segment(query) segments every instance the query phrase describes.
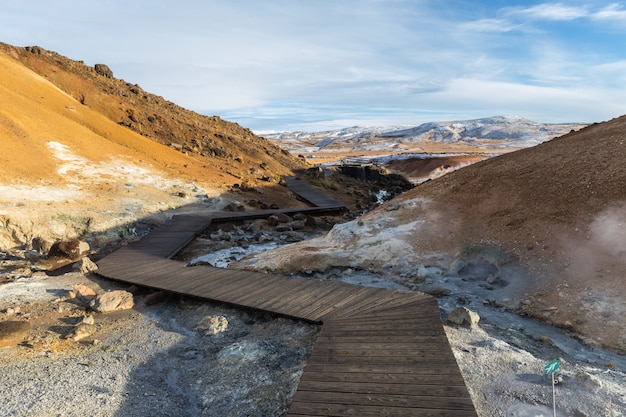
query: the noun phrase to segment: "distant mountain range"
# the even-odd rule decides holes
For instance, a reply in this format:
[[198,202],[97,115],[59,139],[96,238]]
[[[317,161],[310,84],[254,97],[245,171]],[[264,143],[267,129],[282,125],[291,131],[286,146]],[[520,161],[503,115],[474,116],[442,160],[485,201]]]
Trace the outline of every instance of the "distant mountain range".
[[337,130],[318,132],[281,132],[263,135],[293,153],[306,153],[340,151],[375,151],[384,152],[393,151],[397,152],[414,150],[427,143],[437,143],[443,145],[466,145],[471,148],[487,150],[503,150],[525,148],[539,144],[545,141],[585,127],[588,124],[574,123],[552,124],[540,123],[514,116],[497,116],[480,119],[424,123],[416,127],[351,127]]

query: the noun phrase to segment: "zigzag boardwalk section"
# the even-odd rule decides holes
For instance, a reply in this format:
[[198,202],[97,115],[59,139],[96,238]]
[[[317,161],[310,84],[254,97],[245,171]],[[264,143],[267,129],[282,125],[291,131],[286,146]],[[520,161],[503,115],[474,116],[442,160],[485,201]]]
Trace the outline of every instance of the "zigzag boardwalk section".
[[[143,239],[118,250],[99,261],[97,273],[103,277],[282,315],[322,325],[288,412],[287,416],[357,416],[361,417],[402,416],[476,417],[476,412],[441,324],[437,302],[433,297],[421,293],[365,287],[333,281],[296,278],[245,271],[215,268],[207,265],[188,267],[183,263],[169,259],[214,221],[234,220],[267,216],[277,211],[266,211],[173,216],[172,220]],[[306,209],[288,209],[281,212],[323,211],[343,209],[343,205],[297,179],[289,179],[288,184],[302,199],[317,206]]]

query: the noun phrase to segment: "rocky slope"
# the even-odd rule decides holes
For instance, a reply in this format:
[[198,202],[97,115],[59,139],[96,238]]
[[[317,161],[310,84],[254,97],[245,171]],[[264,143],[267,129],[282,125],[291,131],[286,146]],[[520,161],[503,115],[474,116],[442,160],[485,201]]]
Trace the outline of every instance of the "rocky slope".
[[104,64],[97,64],[93,67],[36,46],[21,48],[0,43],[0,50],[49,81],[75,99],[80,104],[71,104],[78,107],[86,107],[103,115],[115,123],[124,126],[141,135],[185,153],[242,181],[252,182],[288,172],[303,167],[302,163],[272,143],[255,135],[249,130],[234,123],[225,121],[216,116],[208,117],[188,110],[144,90],[138,85],[115,78],[112,70]]

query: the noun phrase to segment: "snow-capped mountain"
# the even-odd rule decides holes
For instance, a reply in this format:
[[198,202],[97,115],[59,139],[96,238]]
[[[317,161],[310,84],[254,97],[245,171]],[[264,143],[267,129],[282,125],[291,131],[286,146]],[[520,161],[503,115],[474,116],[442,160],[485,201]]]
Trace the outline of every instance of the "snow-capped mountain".
[[514,116],[498,116],[471,120],[424,123],[416,127],[351,127],[338,130],[319,132],[283,132],[265,135],[269,139],[273,140],[293,153],[303,153],[326,152],[337,150],[370,151],[408,150],[426,142],[445,144],[474,146],[478,148],[498,150],[530,147],[586,126],[586,124],[574,123],[552,124],[540,123]]

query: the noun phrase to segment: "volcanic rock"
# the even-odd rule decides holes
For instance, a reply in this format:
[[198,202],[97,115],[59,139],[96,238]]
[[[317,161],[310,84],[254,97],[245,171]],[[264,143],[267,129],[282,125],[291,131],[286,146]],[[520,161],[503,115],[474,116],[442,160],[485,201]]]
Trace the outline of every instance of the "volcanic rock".
[[90,306],[94,311],[101,312],[109,312],[133,308],[134,304],[133,296],[130,292],[122,290],[113,290],[115,291],[106,292],[99,295],[93,300],[91,301]]
[[48,258],[55,257],[61,257],[66,258],[71,260],[75,260],[79,259],[83,256],[89,251],[90,247],[88,243],[77,239],[78,240],[65,241],[57,242],[53,244],[48,253]]
[[26,334],[30,327],[29,323],[25,321],[5,321],[0,323],[0,347],[13,346],[21,342]]
[[478,324],[480,317],[477,313],[472,311],[465,307],[458,307],[452,310],[448,316],[447,321],[454,324],[461,325],[465,325],[474,326]]

